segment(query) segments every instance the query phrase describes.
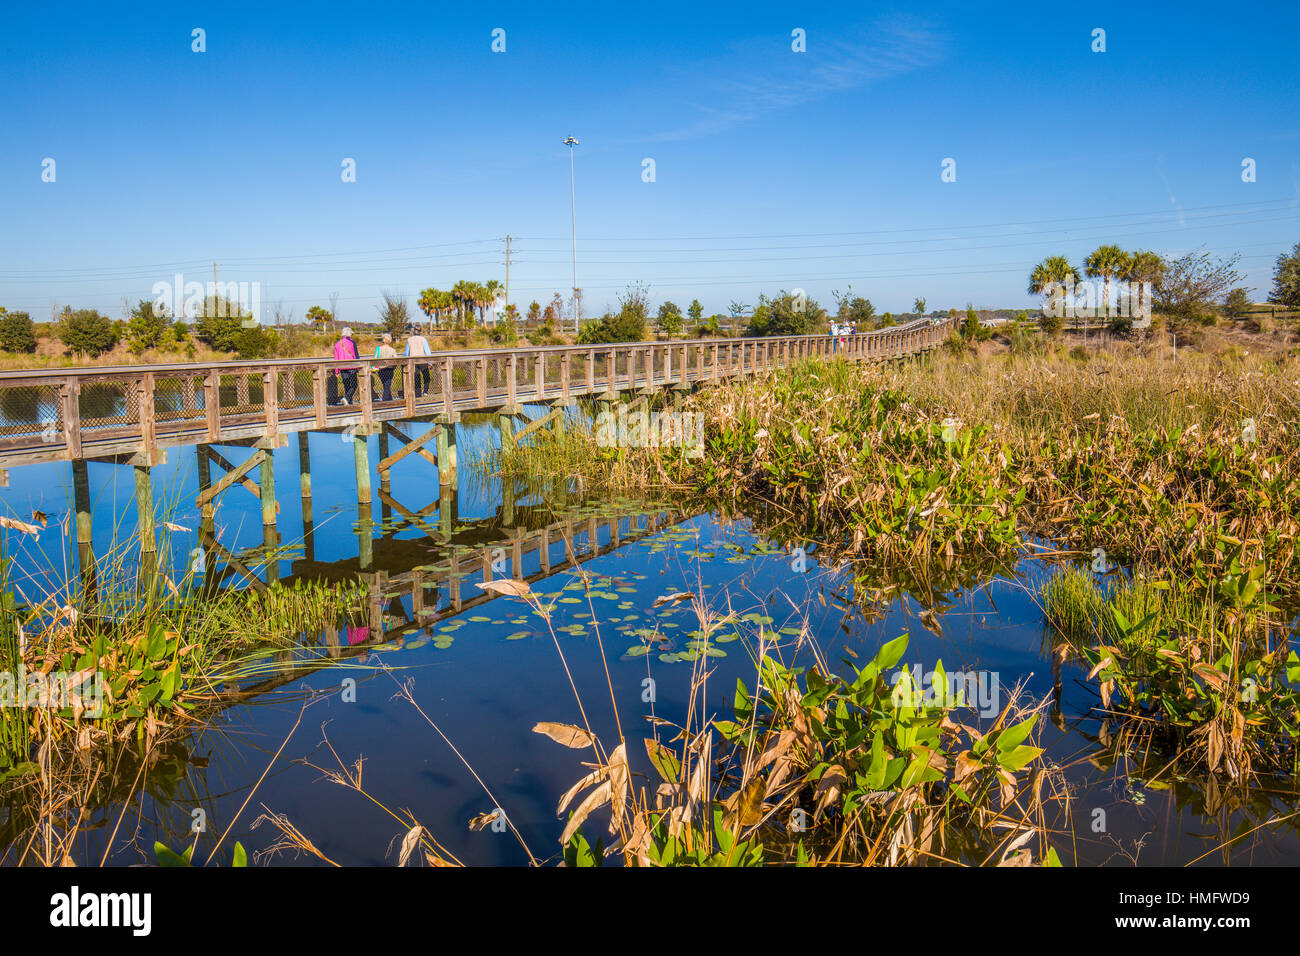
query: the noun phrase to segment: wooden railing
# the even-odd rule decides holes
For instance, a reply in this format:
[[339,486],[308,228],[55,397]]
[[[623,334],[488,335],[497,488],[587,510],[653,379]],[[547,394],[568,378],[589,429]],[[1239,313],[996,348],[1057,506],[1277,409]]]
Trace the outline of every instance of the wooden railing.
[[[465,411],[517,410],[526,403],[567,404],[580,395],[615,397],[622,392],[680,387],[773,370],[813,356],[875,362],[916,354],[940,345],[953,329],[953,322],[922,319],[906,325],[837,338],[821,335],[465,350],[417,358],[338,360],[327,358],[11,372],[0,374],[0,469],[36,462],[133,455],[151,463],[158,449],[174,446],[275,438],[284,433],[423,417],[453,421]],[[357,384],[349,404],[330,404],[331,377],[345,398],[352,380]]]

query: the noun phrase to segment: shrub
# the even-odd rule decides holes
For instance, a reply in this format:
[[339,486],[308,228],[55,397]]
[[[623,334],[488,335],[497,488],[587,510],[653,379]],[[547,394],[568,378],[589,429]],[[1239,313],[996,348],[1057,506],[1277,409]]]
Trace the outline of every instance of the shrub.
[[761,295],[744,334],[750,336],[799,335],[808,334],[826,319],[826,313],[815,300],[782,290],[777,297],[770,300]]
[[944,348],[950,355],[957,356],[964,355],[968,350],[967,340],[957,333],[951,333],[944,343]]
[[492,343],[497,345],[512,346],[516,345],[518,340],[518,333],[517,324],[513,317],[508,317],[493,325],[490,329],[488,334]]
[[117,332],[111,320],[94,309],[73,310],[69,307],[64,312],[59,332],[60,340],[72,351],[92,357],[96,357],[112,349],[117,341]]
[[160,347],[169,330],[170,318],[167,314],[157,311],[153,300],[140,300],[126,325],[126,333],[131,351],[138,356],[147,350]]
[[680,334],[683,324],[683,317],[677,305],[669,301],[661,305],[658,314],[658,323],[663,333],[671,337]]
[[613,316],[607,314],[600,319],[583,326],[578,337],[578,344],[594,344],[640,341],[645,337],[648,309],[647,288],[642,284],[638,283],[629,286],[619,300],[621,310]]
[[0,306],[0,350],[17,353],[33,353],[36,349],[37,342],[32,321],[27,312],[8,312]]
[[241,337],[245,320],[252,320],[251,314],[244,313],[238,304],[214,297],[206,300],[201,314],[195,318],[194,329],[195,337],[201,342],[218,351],[233,352],[240,351]]
[[1011,327],[1007,335],[1010,351],[1016,354],[1027,355],[1039,355],[1045,350],[1045,343],[1036,333],[1026,326],[1017,323]]
[[968,341],[984,341],[990,338],[993,330],[982,325],[979,319],[979,315],[972,305],[968,304],[963,322],[961,326],[961,336]]
[[697,325],[694,330],[694,334],[698,337],[705,337],[716,336],[721,333],[721,322],[723,317],[715,313],[706,320]]
[[258,325],[248,328],[240,328],[234,339],[235,350],[241,359],[259,359],[271,357],[276,354],[278,339],[275,331]]
[[408,307],[404,298],[383,291],[382,295],[384,302],[382,306],[378,306],[381,328],[396,338],[405,334],[410,323],[410,317]]

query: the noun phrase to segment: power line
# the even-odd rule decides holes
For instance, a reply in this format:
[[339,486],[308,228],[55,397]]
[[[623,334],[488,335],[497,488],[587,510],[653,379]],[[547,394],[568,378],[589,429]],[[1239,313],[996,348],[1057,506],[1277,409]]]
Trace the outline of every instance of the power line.
[[[1187,216],[1189,212],[1219,209],[1239,209],[1244,214],[1248,209],[1300,203],[1297,199],[1289,197],[1283,199],[1209,205],[1170,210],[981,224],[914,227],[904,229],[790,234],[668,237],[590,237],[584,242],[676,242],[805,238],[832,238],[852,236],[882,236],[921,232],[989,229],[1062,222],[1075,224],[1111,219],[1137,219],[1154,216],[1159,218],[1152,223],[1128,222],[1127,226],[1154,225],[1173,218],[1181,222],[1197,222],[1237,215],[1231,212],[1200,216]],[[502,242],[500,238],[484,238],[443,243],[381,249],[270,256],[223,257],[223,261],[263,267],[263,271],[291,273],[320,270],[310,269],[271,268],[275,263],[284,262],[288,265],[310,265],[310,260],[318,260],[323,268],[335,269],[350,264],[413,262],[412,268],[432,260],[451,259],[476,255],[476,251],[422,256],[382,257],[388,253]],[[114,279],[147,278],[155,276],[154,270],[207,264],[207,258],[150,264],[0,272],[0,277],[66,278],[83,277]],[[683,255],[698,251],[771,251],[808,248],[847,248],[857,246],[909,243],[954,242],[1051,234],[1060,231],[1048,229],[1034,232],[991,233],[852,243],[800,244],[791,246],[727,247],[699,250],[683,249]],[[511,237],[515,240],[549,242],[570,241],[570,237]],[[656,250],[608,249],[606,254],[628,254]],[[377,258],[334,259],[358,256],[382,256]],[[483,262],[462,262],[462,266],[488,264]],[[1239,224],[1272,220],[1246,220]]]
[[[867,235],[884,235],[944,229],[979,229],[1061,222],[1080,222],[1102,219],[1176,215],[1190,211],[1224,208],[1242,208],[1283,203],[1290,204],[1300,203],[1300,199],[1293,197],[1285,197],[1277,200],[1263,200],[1239,203],[1226,203],[1184,208],[1180,210],[1163,210],[1139,213],[1120,213],[1092,216],[1073,216],[1060,218],[959,226],[913,227],[901,229],[844,232],[798,233],[759,235],[730,235],[666,237],[662,236],[634,237],[587,237],[583,241],[695,241],[759,239],[826,238]],[[568,237],[544,236],[522,236],[517,238],[530,241],[563,241]]]

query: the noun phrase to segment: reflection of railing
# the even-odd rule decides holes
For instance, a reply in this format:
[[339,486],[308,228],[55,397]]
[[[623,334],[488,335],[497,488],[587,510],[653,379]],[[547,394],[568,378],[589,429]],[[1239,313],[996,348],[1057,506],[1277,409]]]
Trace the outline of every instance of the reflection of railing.
[[[946,338],[954,323],[922,321],[844,337],[792,336],[439,352],[426,358],[346,360],[312,359],[37,371],[0,373],[0,468],[26,463],[151,452],[159,447],[272,437],[282,433],[429,416],[455,417],[460,411],[514,409],[523,403],[567,401],[578,396],[685,386],[767,371],[808,357],[833,355],[855,361],[883,361],[932,349]],[[330,404],[335,387],[345,396],[354,374],[358,384],[352,404]],[[379,373],[392,371],[387,400]]]
[[[359,636],[333,627],[324,633],[324,654],[302,659],[301,648],[285,653],[277,674],[230,690],[230,702],[234,703],[264,694],[308,675],[340,659],[367,653],[374,645],[394,640],[496,599],[495,595],[473,585],[502,577],[534,583],[560,571],[576,567],[664,529],[684,519],[686,514],[673,509],[658,512],[561,520],[530,530],[521,529],[509,537],[472,547],[454,546],[448,548],[445,560],[401,573],[376,572],[361,576],[369,585],[369,608]],[[535,554],[538,569],[526,574],[525,566]],[[600,545],[601,529],[606,530],[606,544]],[[404,600],[410,598],[411,610],[408,614]]]

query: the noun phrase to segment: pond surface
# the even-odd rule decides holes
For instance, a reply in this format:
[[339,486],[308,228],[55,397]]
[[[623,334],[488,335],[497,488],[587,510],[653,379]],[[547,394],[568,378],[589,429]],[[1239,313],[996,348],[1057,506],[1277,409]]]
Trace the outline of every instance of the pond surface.
[[[392,864],[405,827],[365,797],[325,778],[327,772],[363,759],[362,785],[375,800],[420,822],[450,851],[469,864],[526,864],[527,855],[509,832],[469,831],[469,820],[500,805],[538,858],[554,860],[558,851],[557,799],[583,774],[582,755],[530,730],[539,720],[582,724],[574,686],[593,728],[606,740],[616,739],[615,706],[637,770],[649,717],[684,720],[691,680],[690,643],[699,623],[689,601],[653,607],[657,598],[686,590],[703,595],[713,610],[735,610],[739,622],[722,630],[705,693],[706,711],[726,719],[737,678],[754,687],[753,634],[760,623],[786,642],[785,659],[812,660],[794,647],[803,628],[831,663],[869,659],[883,642],[910,632],[905,665],[975,673],[981,706],[995,711],[1016,691],[1036,699],[1051,698],[1055,683],[1035,594],[1054,566],[1028,558],[1008,574],[974,575],[977,584],[946,594],[932,617],[910,596],[875,606],[855,597],[852,576],[818,566],[815,552],[790,551],[753,534],[749,524],[651,502],[588,500],[577,494],[520,496],[505,505],[499,481],[476,479],[463,463],[459,489],[441,493],[433,466],[413,455],[393,470],[385,506],[376,480],[371,525],[356,502],[352,445],[335,432],[312,434],[312,530],[307,548],[295,442],[275,453],[281,579],[344,580],[379,570],[394,576],[441,566],[453,549],[468,556],[520,529],[565,522],[597,533],[558,537],[522,559],[534,591],[555,603],[550,628],[518,598],[490,598],[456,612],[445,589],[421,596],[423,618],[411,591],[389,599],[382,629],[355,627],[308,637],[273,680],[191,738],[177,744],[145,775],[144,795],[127,806],[98,807],[76,862],[98,863],[112,837],[111,863],[152,862],[155,838],[175,848],[189,844],[192,821],[206,821],[196,859],[230,826],[222,858],[237,839],[253,854],[277,842],[280,833],[256,819],[267,810],[285,816],[328,857],[341,864]],[[1242,794],[1199,780],[1176,780],[1170,789],[1150,789],[1131,767],[1107,755],[1083,673],[1067,667],[1043,740],[1073,786],[1074,834],[1060,833],[1054,844],[1067,864],[1257,865],[1298,861],[1294,796],[1281,780]],[[1,500],[14,517],[48,514],[49,526],[36,544],[9,540],[24,589],[34,591],[75,571],[75,549],[63,536],[72,491],[69,465],[15,469]],[[193,448],[153,470],[158,507],[175,527],[168,542],[173,562],[185,562],[197,542],[196,470]],[[135,531],[131,468],[91,464],[96,548]],[[217,538],[232,553],[256,548],[263,542],[260,504],[238,486],[221,497],[216,516]],[[462,462],[496,441],[495,428],[485,422],[457,426]],[[466,605],[484,571],[477,558],[463,563]],[[987,726],[991,718],[967,708],[960,719]],[[221,448],[237,464],[250,451]],[[317,862],[285,853],[277,862]],[[423,519],[413,523],[391,501]]]

